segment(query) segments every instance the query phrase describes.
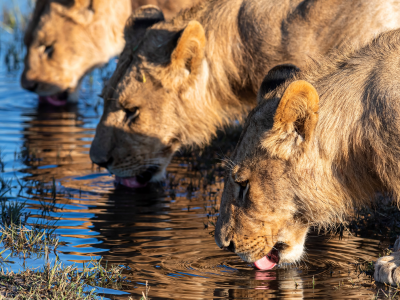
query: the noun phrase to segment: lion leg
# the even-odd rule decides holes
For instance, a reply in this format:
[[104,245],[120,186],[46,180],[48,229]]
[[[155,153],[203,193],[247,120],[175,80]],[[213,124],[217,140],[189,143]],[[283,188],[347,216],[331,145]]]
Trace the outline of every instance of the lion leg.
[[389,284],[394,285],[400,285],[400,238],[398,238],[394,245],[394,252],[390,255],[379,258],[375,264],[375,268],[374,277],[375,281]]

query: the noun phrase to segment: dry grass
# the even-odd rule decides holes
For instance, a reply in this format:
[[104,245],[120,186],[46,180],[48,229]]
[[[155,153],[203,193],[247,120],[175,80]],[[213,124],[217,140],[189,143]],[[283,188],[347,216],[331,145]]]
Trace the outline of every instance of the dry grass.
[[[4,197],[0,197],[0,245],[4,250],[9,250],[12,256],[18,256],[26,258],[31,257],[33,253],[37,257],[41,257],[44,255],[47,257],[50,251],[55,252],[59,243],[59,239],[54,232],[56,228],[55,222],[47,221],[32,223],[28,223],[30,215],[29,213],[25,212],[25,203],[23,202],[11,201]],[[13,188],[6,184],[1,190],[8,190]]]
[[94,286],[118,289],[122,287],[126,280],[122,273],[125,268],[124,266],[113,265],[108,268],[102,266],[101,261],[92,260],[80,269],[75,265],[66,266],[57,260],[53,265],[47,264],[41,269],[26,269],[18,274],[11,271],[6,271],[2,268],[0,271],[0,296],[7,299],[30,299],[34,300],[39,299],[72,299],[76,300],[87,299],[99,299],[100,297],[95,293]]

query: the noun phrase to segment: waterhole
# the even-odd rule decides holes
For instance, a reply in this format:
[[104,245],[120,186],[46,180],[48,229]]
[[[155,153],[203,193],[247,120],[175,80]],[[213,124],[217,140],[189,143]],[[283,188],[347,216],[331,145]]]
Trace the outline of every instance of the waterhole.
[[[84,82],[80,100],[77,106],[55,108],[39,106],[37,96],[22,90],[19,84],[23,53],[21,42],[17,35],[4,31],[1,36],[0,63],[0,143],[2,167],[1,178],[10,181],[13,186],[28,184],[31,188],[14,189],[7,195],[8,199],[26,203],[28,212],[34,220],[53,220],[57,227],[55,233],[59,235],[61,243],[56,253],[49,253],[50,260],[57,256],[65,264],[83,264],[92,258],[101,259],[103,263],[125,265],[128,280],[117,290],[104,290],[106,297],[117,299],[140,298],[146,282],[151,286],[149,295],[151,299],[263,299],[268,298],[291,299],[371,299],[376,292],[371,282],[371,277],[361,270],[360,263],[376,260],[382,250],[379,240],[356,237],[346,232],[342,236],[314,231],[310,233],[306,244],[307,255],[303,261],[296,265],[281,265],[271,271],[258,271],[235,255],[221,250],[216,246],[213,236],[213,226],[219,205],[221,191],[223,187],[223,171],[216,165],[197,170],[191,160],[178,155],[170,165],[165,183],[138,191],[116,187],[111,176],[107,172],[92,165],[88,154],[91,141],[102,111],[102,100],[97,96],[101,91],[103,81],[116,65],[113,61],[106,67],[93,72]],[[22,266],[41,267],[44,258],[11,256],[9,267],[17,272]],[[11,47],[15,47],[18,59],[10,61],[6,59]]]

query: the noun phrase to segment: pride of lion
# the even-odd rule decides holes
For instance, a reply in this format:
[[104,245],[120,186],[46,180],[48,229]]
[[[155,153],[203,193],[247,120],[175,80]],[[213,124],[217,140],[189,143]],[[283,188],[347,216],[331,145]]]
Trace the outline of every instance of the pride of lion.
[[78,101],[78,93],[83,77],[94,68],[107,63],[109,59],[121,53],[125,44],[123,33],[124,26],[132,11],[142,5],[157,4],[164,12],[167,18],[171,18],[181,9],[190,7],[199,0],[120,0],[116,1],[110,0],[36,0],[34,12],[26,32],[24,41],[27,49],[25,60],[25,68],[21,78],[22,87],[39,95],[41,101],[57,106]]
[[[400,60],[400,3],[395,0],[289,0],[285,1],[261,0],[205,0],[166,22],[164,11],[177,11],[181,5],[159,7],[152,5],[141,6],[132,12],[132,2],[89,0],[62,1],[38,0],[25,40],[28,50],[21,82],[23,87],[36,93],[52,105],[60,105],[68,100],[77,100],[77,93],[84,74],[122,51],[115,72],[103,90],[104,110],[90,150],[90,160],[114,174],[117,182],[132,188],[141,188],[149,183],[162,180],[173,154],[183,146],[203,145],[211,141],[217,130],[236,121],[242,122],[249,112],[240,140],[232,156],[233,167],[228,170],[215,235],[217,246],[235,252],[245,261],[254,263],[258,269],[270,269],[281,263],[296,263],[304,257],[304,243],[311,226],[327,228],[335,224],[344,223],[355,207],[369,205],[376,192],[389,192],[398,203],[400,195],[400,143],[399,67]],[[374,277],[378,281],[394,284],[400,283],[400,251],[377,260]],[[58,28],[72,34],[64,35],[57,32]],[[147,3],[135,2],[138,6]]]

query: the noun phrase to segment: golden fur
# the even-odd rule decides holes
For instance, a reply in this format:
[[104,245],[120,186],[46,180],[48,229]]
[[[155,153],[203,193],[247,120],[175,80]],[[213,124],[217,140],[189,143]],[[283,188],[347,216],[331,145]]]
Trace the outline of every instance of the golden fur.
[[42,96],[50,96],[59,94],[63,92],[68,92],[69,100],[76,101],[80,84],[84,76],[94,68],[107,63],[109,59],[121,53],[125,44],[123,33],[124,26],[132,11],[142,5],[154,4],[159,5],[165,12],[167,17],[171,17],[183,8],[189,7],[199,0],[138,0],[120,0],[116,1],[106,0],[37,0],[33,15],[26,32],[24,41],[27,49],[25,60],[25,68],[21,78],[21,83],[24,88],[33,91]]
[[[226,179],[215,237],[218,247],[229,247],[248,262],[253,262],[263,257],[274,247],[278,249],[282,263],[293,263],[302,259],[306,234],[310,226],[328,227],[344,221],[355,207],[370,204],[376,192],[391,193],[395,201],[399,202],[400,190],[400,169],[398,164],[400,157],[400,78],[398,70],[400,63],[400,30],[394,30],[382,34],[365,46],[357,49],[351,47],[312,64],[301,72],[294,75],[276,89],[258,96],[259,105],[250,113],[237,146],[231,158],[233,167]],[[245,193],[239,191],[246,182]],[[270,81],[269,74],[264,81]]]
[[[280,1],[264,0],[210,0],[180,14],[170,22],[163,22],[158,13],[154,11],[154,18],[147,14],[148,23],[132,18],[126,36],[129,41],[122,55],[116,70],[103,94],[105,101],[104,112],[91,148],[91,160],[106,167],[113,173],[122,177],[135,176],[152,165],[159,170],[151,180],[160,180],[174,152],[182,146],[208,143],[217,130],[235,120],[241,120],[256,103],[256,94],[266,72],[278,63],[293,63],[301,68],[309,56],[324,55],[333,48],[340,48],[349,40],[355,43],[364,42],[376,33],[399,25],[399,4],[394,1],[382,2],[377,0],[361,1],[335,0],[307,1],[293,0]],[[138,114],[133,122],[124,122],[133,111]]]

